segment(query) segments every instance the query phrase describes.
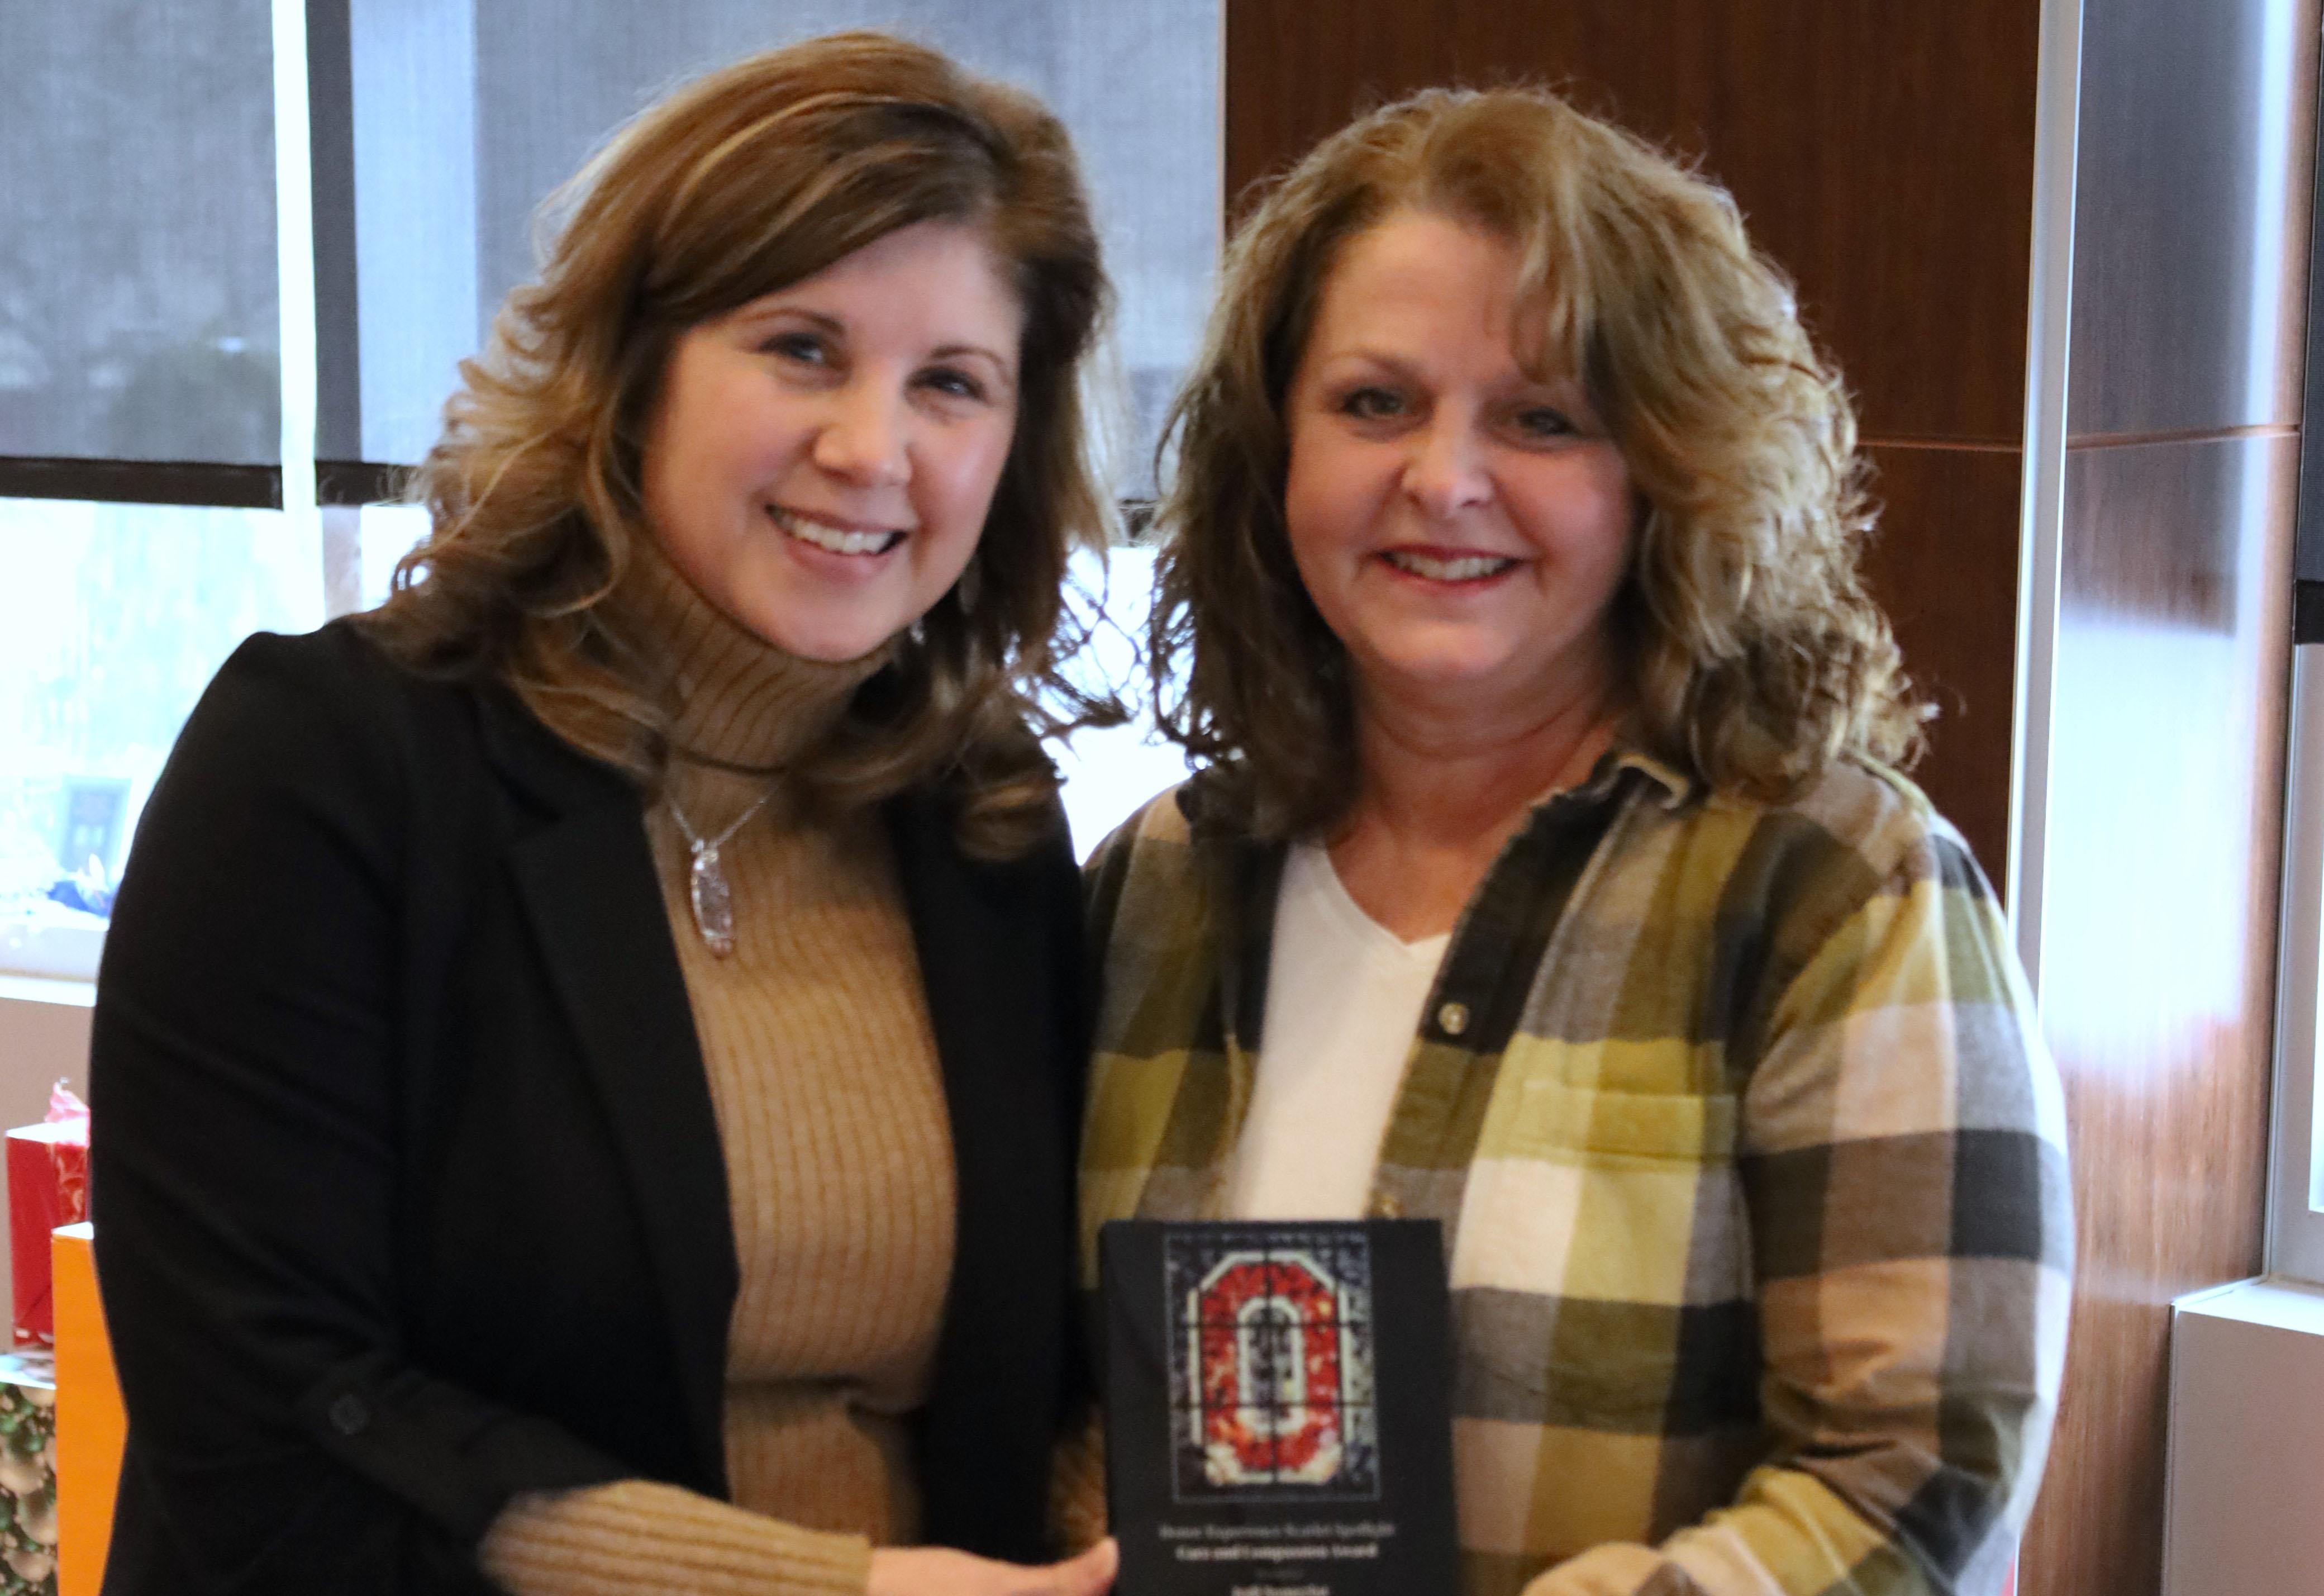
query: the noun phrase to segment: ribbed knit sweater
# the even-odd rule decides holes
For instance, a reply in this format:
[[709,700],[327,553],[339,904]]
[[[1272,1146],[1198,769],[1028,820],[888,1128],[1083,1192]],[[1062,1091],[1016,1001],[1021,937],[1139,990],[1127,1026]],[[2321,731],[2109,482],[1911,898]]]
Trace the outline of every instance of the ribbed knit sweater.
[[[912,937],[877,816],[810,824],[771,773],[826,727],[877,660],[821,666],[773,650],[706,604],[664,561],[650,554],[615,602],[676,665],[680,706],[666,794],[644,815],[708,1076],[726,1168],[741,1279],[730,1330],[724,1438],[733,1505],[645,1480],[519,1498],[495,1520],[480,1550],[484,1571],[517,1596],[624,1596],[727,1591],[774,1596],[863,1591],[871,1545],[915,1540],[919,1515],[908,1416],[925,1401],[953,1259],[955,1192],[948,1118]],[[715,957],[694,924],[687,896],[688,850],[672,805],[700,835],[712,838],[771,792],[719,851],[733,897],[734,953]],[[753,768],[751,775],[714,768],[705,759]]]

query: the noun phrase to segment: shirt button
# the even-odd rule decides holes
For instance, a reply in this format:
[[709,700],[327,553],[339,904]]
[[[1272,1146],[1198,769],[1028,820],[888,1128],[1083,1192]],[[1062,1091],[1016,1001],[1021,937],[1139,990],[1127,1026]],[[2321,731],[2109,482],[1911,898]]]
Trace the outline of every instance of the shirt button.
[[1437,1012],[1437,1021],[1440,1029],[1448,1036],[1456,1038],[1462,1036],[1469,1027],[1470,1012],[1466,1005],[1458,1001],[1447,1001],[1441,1006]]
[[334,1399],[327,1410],[327,1417],[334,1428],[344,1436],[353,1437],[370,1426],[371,1416],[368,1407],[362,1398],[352,1393],[346,1393]]

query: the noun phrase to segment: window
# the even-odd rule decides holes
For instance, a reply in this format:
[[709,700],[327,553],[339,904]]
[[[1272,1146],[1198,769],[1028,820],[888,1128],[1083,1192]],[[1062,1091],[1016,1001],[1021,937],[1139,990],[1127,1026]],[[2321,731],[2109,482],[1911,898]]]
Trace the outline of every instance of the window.
[[2324,1284],[2324,1116],[2316,1112],[2324,1029],[2319,1025],[2319,969],[2324,966],[2324,643],[2296,646],[2289,773],[2271,1184],[2266,1263],[2267,1272]]
[[281,438],[272,51],[268,9],[247,0],[192,0],[159,10],[127,0],[12,8],[0,61],[0,142],[10,152],[10,180],[0,187],[0,492],[207,502],[208,507],[0,497],[0,540],[9,578],[0,585],[0,970],[80,976],[92,971],[116,877],[139,810],[193,697],[234,643],[256,627],[309,627],[321,617],[313,546],[269,510]]
[[[677,82],[747,52],[844,26],[889,26],[1037,93],[1074,129],[1099,211],[1120,301],[1117,354],[1132,442],[1120,486],[1142,498],[1159,414],[1198,339],[1220,229],[1219,0],[806,0],[771,10],[758,0],[187,0],[158,10],[132,0],[88,0],[14,14],[0,66],[0,132],[17,165],[0,194],[0,545],[11,578],[0,586],[0,973],[88,975],[138,814],[186,713],[224,657],[254,629],[301,630],[383,597],[388,573],[426,525],[413,507],[362,504],[431,442],[442,404],[506,290],[529,276],[540,202],[620,124]],[[1084,847],[1184,765],[1137,727],[1086,735],[1063,752],[1069,808]],[[1150,579],[1151,554],[1132,549],[1085,577],[1134,634]],[[1096,663],[1126,681],[1133,651],[1115,631]],[[276,161],[278,105],[285,133],[312,161]]]
[[0,61],[0,147],[8,151],[8,180],[0,186],[0,453],[16,457],[270,465],[279,460],[281,425],[272,47],[266,6],[249,0],[179,0],[161,8],[133,0],[78,0],[73,5],[11,5]]
[[[1141,715],[1126,725],[1078,732],[1057,754],[1064,801],[1076,848],[1084,858],[1147,798],[1185,778],[1189,770],[1181,749],[1157,736],[1149,715]],[[1102,598],[1102,621],[1093,627],[1090,650],[1076,662],[1084,686],[1098,689],[1111,683],[1135,709],[1143,687],[1140,648],[1152,596],[1156,551],[1148,547],[1116,548],[1102,569],[1094,559],[1076,558],[1071,583],[1081,593]]]
[[242,639],[255,630],[305,631],[323,618],[316,549],[280,512],[0,500],[0,536],[6,540],[10,578],[0,590],[0,966],[23,973],[83,976],[93,971],[111,895],[136,818],[178,730],[207,679]]
[[[798,0],[775,9],[758,0],[672,0],[650,7],[604,0],[578,7],[566,0],[354,0],[347,5],[350,114],[342,119],[317,101],[318,192],[342,164],[351,175],[355,326],[337,328],[327,302],[324,346],[355,352],[324,393],[325,457],[410,463],[427,447],[455,361],[473,349],[506,291],[532,275],[537,208],[616,126],[676,84],[748,52],[846,27],[884,24],[1040,96],[1072,128],[1095,198],[1120,296],[1120,352],[1141,457],[1200,331],[1220,230],[1219,0]],[[332,448],[335,391],[360,411]],[[318,206],[318,262],[337,257],[324,239],[338,207]],[[327,148],[344,119],[344,153]],[[326,296],[344,316],[349,296]]]

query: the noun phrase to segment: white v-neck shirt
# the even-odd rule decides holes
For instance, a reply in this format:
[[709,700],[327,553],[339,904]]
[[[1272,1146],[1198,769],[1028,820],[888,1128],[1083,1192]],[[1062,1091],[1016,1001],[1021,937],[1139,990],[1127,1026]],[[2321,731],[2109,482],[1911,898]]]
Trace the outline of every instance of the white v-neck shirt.
[[1444,934],[1406,944],[1365,914],[1342,884],[1324,848],[1297,844],[1288,853],[1277,908],[1259,1053],[1250,1105],[1227,1186],[1227,1216],[1253,1219],[1351,1219],[1363,1216],[1380,1148],[1423,1010],[1450,938]]

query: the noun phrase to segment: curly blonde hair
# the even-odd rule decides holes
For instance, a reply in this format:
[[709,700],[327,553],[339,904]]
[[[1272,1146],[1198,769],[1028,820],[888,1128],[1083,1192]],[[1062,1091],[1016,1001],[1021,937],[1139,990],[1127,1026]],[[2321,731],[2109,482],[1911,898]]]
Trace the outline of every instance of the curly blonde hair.
[[433,530],[398,568],[392,598],[365,623],[392,653],[421,669],[500,677],[567,738],[654,786],[666,770],[672,704],[659,662],[622,638],[607,605],[648,532],[641,503],[641,446],[674,343],[687,329],[809,276],[894,231],[930,219],[978,226],[1013,278],[1024,311],[1016,431],[975,552],[964,577],[902,640],[825,740],[789,772],[807,800],[829,811],[864,805],[931,780],[954,784],[964,844],[988,857],[1018,853],[1053,824],[1056,777],[1037,738],[1104,712],[1058,674],[1079,636],[1061,595],[1073,545],[1103,546],[1113,509],[1097,470],[1082,400],[1084,366],[1110,300],[1087,201],[1065,128],[1030,97],[972,75],[935,51],[882,34],[856,32],[761,53],[687,85],[626,125],[553,202],[570,209],[536,281],[510,294],[482,356],[464,363],[443,433],[414,479]]
[[[1344,650],[1305,594],[1286,531],[1286,399],[1331,270],[1350,240],[1402,208],[1435,210],[1510,240],[1520,258],[1519,303],[1539,313],[1544,334],[1527,369],[1576,374],[1625,461],[1641,508],[1629,569],[1609,617],[1623,654],[1632,735],[1714,788],[1772,798],[1792,792],[1843,754],[1904,763],[1918,752],[1922,721],[1886,618],[1860,585],[1858,552],[1872,523],[1849,399],[1802,327],[1782,271],[1753,250],[1730,197],[1627,132],[1586,115],[1545,89],[1428,90],[1370,113],[1328,139],[1268,187],[1230,244],[1203,355],[1173,408],[1167,438],[1176,466],[1157,518],[1164,535],[1148,656],[1165,731],[1208,767],[1210,787],[1261,835],[1310,835],[1342,817],[1357,789],[1353,700]],[[1183,693],[1167,686],[1185,660]]]

